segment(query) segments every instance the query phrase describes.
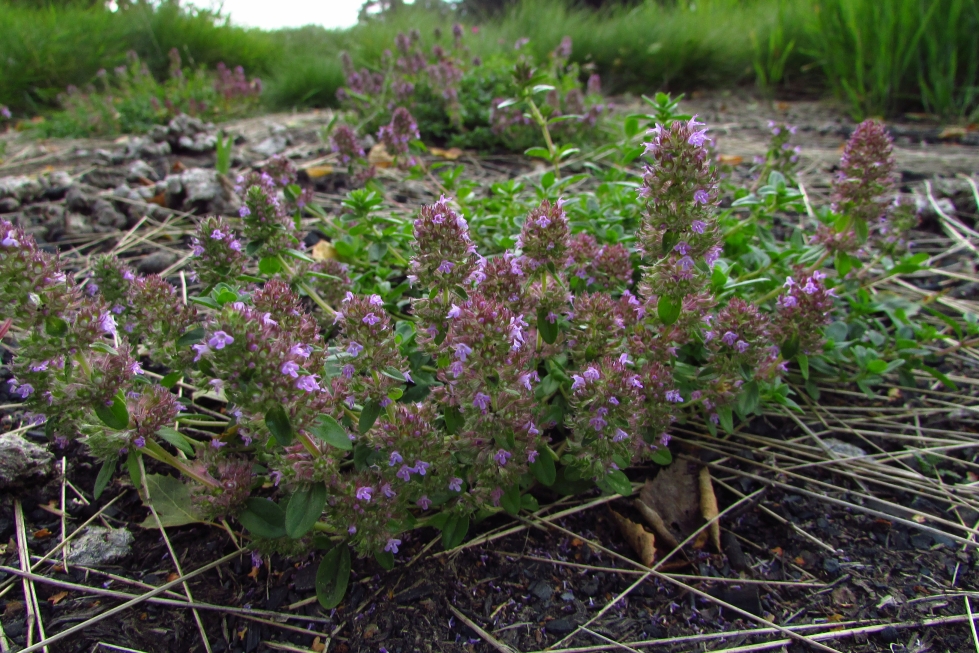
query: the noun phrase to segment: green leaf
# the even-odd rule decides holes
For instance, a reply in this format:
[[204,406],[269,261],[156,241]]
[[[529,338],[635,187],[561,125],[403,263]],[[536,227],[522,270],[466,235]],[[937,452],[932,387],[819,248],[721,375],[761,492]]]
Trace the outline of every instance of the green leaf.
[[650,454],[650,459],[655,463],[662,466],[666,466],[672,463],[673,458],[669,449],[665,447],[659,447]]
[[172,445],[182,451],[189,456],[194,455],[195,450],[192,444],[184,435],[172,428],[164,426],[159,429],[156,434]]
[[338,423],[336,419],[329,415],[321,415],[314,426],[310,430],[314,436],[335,447],[342,450],[348,451],[353,449],[353,444],[344,428]]
[[326,486],[323,482],[313,483],[311,487],[298,490],[291,497],[286,507],[284,523],[286,534],[293,539],[297,539],[308,533],[321,516],[327,500]]
[[752,381],[744,385],[738,399],[738,406],[741,413],[746,416],[751,414],[758,407],[760,399],[758,381]]
[[804,379],[809,380],[809,361],[807,355],[803,354],[799,354],[795,357],[800,367],[800,371]]
[[556,179],[555,173],[552,171],[547,171],[541,178],[541,188],[547,189],[551,187],[555,183]]
[[159,524],[151,512],[140,525],[143,528],[173,527],[206,521],[195,511],[189,487],[178,478],[170,476],[157,474],[148,474],[145,479],[149,494],[149,500],[159,518]]
[[170,389],[177,384],[184,375],[183,372],[178,371],[176,372],[172,372],[168,374],[161,379],[159,383],[164,388]]
[[201,341],[205,334],[205,329],[202,327],[196,327],[186,332],[177,339],[175,345],[179,348],[189,346],[197,343]]
[[521,496],[521,510],[532,512],[537,512],[540,508],[538,500],[533,496],[529,494],[525,494]]
[[681,303],[664,295],[659,297],[657,304],[657,312],[660,319],[664,325],[668,326],[674,324],[677,320],[680,314],[682,308]]
[[64,319],[54,316],[50,316],[45,319],[45,330],[47,334],[56,337],[63,337],[68,333],[69,325]]
[[346,543],[341,543],[325,554],[318,568],[315,580],[315,587],[317,598],[321,606],[326,609],[331,609],[339,605],[345,595],[349,580],[351,563],[349,548]]
[[719,418],[720,424],[726,432],[733,433],[734,428],[733,421],[733,416],[731,408],[728,406],[719,406],[716,411]]
[[521,506],[521,495],[519,486],[515,485],[511,485],[504,493],[501,498],[501,506],[511,515],[515,516],[519,513]]
[[444,409],[443,418],[445,423],[446,431],[451,435],[458,433],[465,423],[465,418],[457,406],[449,406]]
[[128,428],[130,419],[126,402],[121,392],[114,396],[110,405],[100,404],[95,407],[95,413],[104,424],[110,428],[116,430],[123,430]]
[[639,132],[639,117],[634,115],[628,117],[625,121],[624,126],[624,130],[626,137],[631,139],[634,136]]
[[447,550],[454,548],[462,543],[470,527],[470,519],[468,515],[452,515],[447,519],[445,524],[442,529],[442,538],[443,548]]
[[395,564],[394,554],[381,550],[383,551],[375,551],[374,556],[379,565],[384,569],[389,571],[393,569]]
[[541,158],[548,160],[552,159],[551,158],[551,154],[549,150],[543,147],[531,147],[524,152],[526,156]]
[[379,416],[382,409],[379,403],[369,399],[362,409],[358,424],[358,430],[360,434],[364,434],[368,432],[374,424]]
[[534,462],[529,465],[531,471],[536,479],[544,485],[549,487],[552,486],[556,479],[556,469],[554,461],[552,457],[547,450],[540,452]]
[[843,277],[853,268],[853,262],[850,256],[844,252],[840,251],[836,253],[834,260],[834,266],[840,276]]
[[880,374],[884,373],[887,369],[887,362],[883,360],[878,359],[874,359],[867,362],[866,369],[870,372],[876,374]]
[[140,467],[140,455],[136,449],[131,449],[128,454],[126,464],[130,479],[141,498],[146,499],[143,495],[142,474]]
[[275,274],[283,268],[277,257],[270,257],[272,256],[263,258],[259,262],[259,271],[267,276]]
[[114,474],[119,457],[113,456],[108,458],[104,461],[96,479],[93,494],[94,499],[98,499],[104,491],[108,484]]
[[267,539],[275,539],[286,536],[285,525],[285,513],[277,504],[266,498],[251,497],[245,501],[245,508],[238,516],[238,520],[248,531],[257,536]]
[[632,485],[627,476],[620,470],[611,470],[604,479],[611,489],[622,496],[627,497],[633,493]]
[[284,446],[288,446],[292,442],[294,435],[294,430],[292,426],[288,415],[283,406],[278,405],[266,411],[265,420],[265,424],[279,445]]
[[537,327],[543,341],[548,344],[552,344],[556,341],[558,334],[558,328],[557,321],[551,322],[548,318],[547,310],[542,308],[538,312]]
[[944,384],[948,388],[957,392],[958,388],[956,384],[943,373],[932,367],[923,364],[920,368]]
[[858,242],[862,244],[866,242],[869,235],[869,230],[867,222],[865,220],[857,218],[853,222],[853,229],[858,239]]

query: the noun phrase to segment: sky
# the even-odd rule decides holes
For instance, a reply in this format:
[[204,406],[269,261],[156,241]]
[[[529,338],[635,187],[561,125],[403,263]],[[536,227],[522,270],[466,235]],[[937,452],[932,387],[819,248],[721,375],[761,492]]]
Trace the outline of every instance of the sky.
[[184,4],[192,4],[202,8],[221,8],[223,13],[230,16],[233,23],[246,27],[256,27],[266,29],[276,29],[290,27],[299,27],[310,24],[319,25],[329,29],[350,27],[356,23],[358,11],[364,0],[190,0]]

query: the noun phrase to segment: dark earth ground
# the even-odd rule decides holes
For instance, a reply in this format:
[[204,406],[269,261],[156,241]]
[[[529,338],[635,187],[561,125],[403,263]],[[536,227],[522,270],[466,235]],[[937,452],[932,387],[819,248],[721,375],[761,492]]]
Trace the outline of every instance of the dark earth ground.
[[[601,612],[639,578],[634,555],[610,516],[610,507],[640,522],[630,499],[599,497],[597,491],[565,500],[544,490],[537,494],[543,511],[525,522],[497,516],[473,527],[468,537],[488,539],[444,556],[435,530],[424,529],[407,535],[395,569],[385,572],[374,560],[355,560],[348,596],[336,611],[322,611],[312,596],[318,554],[287,560],[274,557],[256,571],[248,554],[188,581],[196,603],[224,607],[199,611],[212,652],[269,650],[362,652],[542,650],[575,635],[555,648],[596,647],[587,650],[783,650],[784,633],[757,631],[765,626],[663,577],[648,578]],[[818,417],[808,414],[801,423],[773,413],[722,443],[684,429],[674,445],[675,465],[710,462],[721,510],[750,495],[721,518],[723,550],[687,547],[658,569],[693,588],[780,626],[819,625],[801,633],[841,631],[848,636],[820,641],[840,651],[972,651],[964,592],[979,592],[977,549],[955,537],[972,535],[934,522],[933,517],[976,525],[979,512],[942,498],[933,478],[926,493],[900,476],[905,467],[868,461],[869,471],[830,461],[834,456],[814,446]],[[121,184],[158,190],[149,174],[134,178],[131,159],[120,157],[128,142],[32,142],[10,134],[6,161],[0,165],[0,177],[65,171],[76,193],[52,185],[0,208],[43,240],[64,248],[87,245],[84,254],[111,249],[145,215],[156,221],[188,211],[222,210],[226,195],[189,198],[190,189],[164,194],[162,206],[119,195]],[[954,491],[973,498],[977,454],[974,385],[964,383],[950,401],[930,391],[893,393],[875,402],[847,392],[824,393],[824,405],[865,411],[821,431],[873,452],[901,452],[910,446],[890,433],[952,434],[960,444],[940,465],[966,479]],[[736,93],[694,97],[683,108],[711,124],[720,153],[745,159],[733,174],[746,175],[752,155],[764,153],[768,119],[786,119],[800,127],[796,142],[804,148],[803,182],[817,203],[853,123],[830,105],[806,101],[770,105]],[[137,594],[171,580],[175,565],[159,532],[138,527],[148,514],[126,477],[118,475],[100,499],[87,505],[67,490],[67,533],[114,500],[99,518],[107,525],[129,528],[136,538],[130,555],[114,565],[90,572],[73,565],[67,574],[49,566],[38,572],[57,580]],[[974,225],[977,210],[969,186],[954,175],[979,172],[977,134],[909,120],[892,126],[905,192],[920,190],[927,179],[965,225]],[[136,650],[143,651],[205,650],[191,610],[144,603],[53,644],[50,651]],[[60,542],[62,481],[56,472],[45,482],[0,493],[0,566],[19,567],[13,502],[21,502],[30,553],[40,556]],[[243,136],[238,164],[255,164],[267,157],[248,148],[270,140],[301,167],[328,160],[316,134],[329,112],[261,117],[225,127]],[[121,601],[35,582],[44,629],[50,636],[115,606]],[[185,574],[237,549],[232,537],[222,528],[196,525],[167,529],[170,543]],[[466,154],[459,160],[477,180],[488,182],[535,172],[525,157],[512,155],[479,157]],[[0,599],[0,623],[14,651],[25,643],[25,600],[19,579]],[[53,453],[67,461],[67,478],[89,502],[98,467],[74,444]],[[126,249],[142,271],[173,273],[179,248],[147,241]],[[176,154],[142,156],[160,179],[181,169],[213,166],[213,153],[174,149]],[[432,184],[402,180],[384,170],[390,200],[410,211],[437,195]],[[348,180],[341,174],[308,179],[327,211],[336,207]],[[0,369],[0,431],[18,427],[20,415],[6,394],[8,372]],[[938,247],[949,245],[933,216],[926,218],[916,240]],[[806,477],[773,471],[791,455],[810,463]],[[961,282],[952,289],[964,303],[976,300],[975,284]],[[663,471],[652,466],[630,469],[630,477],[639,484]],[[954,261],[962,272],[975,273],[975,258],[967,255]],[[975,379],[974,366],[952,361],[952,372]],[[893,474],[893,483],[865,485],[866,475]],[[690,503],[679,489],[663,502]],[[787,455],[771,442],[789,442],[794,449]],[[547,524],[548,515],[582,507]],[[907,417],[915,407],[925,410],[921,419]],[[784,650],[806,650],[807,644],[791,643]],[[29,430],[28,438],[41,443],[43,434]],[[852,429],[862,418],[868,432]]]

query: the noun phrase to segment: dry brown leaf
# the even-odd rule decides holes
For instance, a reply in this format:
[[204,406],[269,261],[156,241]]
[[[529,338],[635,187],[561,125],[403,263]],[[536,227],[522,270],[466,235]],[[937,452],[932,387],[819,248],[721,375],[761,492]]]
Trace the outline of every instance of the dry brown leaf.
[[733,155],[721,154],[718,158],[718,162],[722,164],[729,165],[740,165],[743,161],[743,157],[738,155]]
[[965,127],[955,126],[945,127],[939,134],[938,138],[943,140],[950,139],[957,139],[965,135],[967,131]]
[[464,153],[461,149],[454,147],[448,149],[444,149],[436,147],[430,147],[429,151],[432,155],[453,161],[459,159]]
[[370,164],[382,168],[390,168],[394,161],[394,157],[388,153],[383,143],[376,143],[371,149],[368,155],[368,160]]
[[715,519],[719,513],[717,501],[712,485],[709,469],[705,466],[700,470],[699,477],[700,503],[702,515],[706,521],[714,520],[709,525],[707,529],[711,542],[717,551],[721,553],[720,532],[720,526],[719,521]]
[[641,563],[648,567],[651,566],[655,558],[655,536],[647,531],[640,525],[624,517],[612,509],[611,514],[618,525],[624,537],[629,544],[639,556]]
[[322,165],[320,166],[312,166],[304,169],[310,179],[317,179],[332,174],[334,170],[333,166],[327,165]]
[[694,532],[702,523],[697,486],[697,465],[684,460],[678,460],[669,466],[660,470],[655,478],[646,482],[639,495],[640,500],[655,511],[661,518],[665,526],[674,536],[674,541],[681,541]]
[[173,163],[171,170],[172,173],[179,173],[184,171],[188,168],[180,161],[178,160]]
[[172,582],[181,577],[175,572],[171,572],[167,577],[167,583]]
[[47,601],[52,605],[56,605],[68,596],[68,591],[63,591],[55,594],[47,598]]
[[257,580],[261,567],[259,566],[253,566],[250,571],[247,575],[247,577]]
[[43,528],[33,533],[33,539],[37,540],[49,538],[53,533],[47,528]]
[[331,242],[324,240],[320,240],[311,248],[311,256],[314,260],[321,261],[336,259],[337,255],[336,251]]
[[313,652],[317,653],[323,653],[326,647],[321,641],[320,637],[318,636],[314,638],[313,642],[310,647]]
[[644,503],[639,499],[634,499],[634,506],[640,513],[653,530],[654,534],[659,538],[665,547],[671,550],[676,549],[679,545],[676,539],[666,526],[661,516],[653,509]]
[[166,194],[161,192],[146,201],[149,203],[156,204],[162,207],[166,207]]
[[780,547],[776,547],[772,549],[770,549],[770,553],[777,557],[781,557],[783,554],[783,549]]
[[776,102],[775,107],[778,111],[785,112],[789,111],[791,107],[790,103],[784,102]]

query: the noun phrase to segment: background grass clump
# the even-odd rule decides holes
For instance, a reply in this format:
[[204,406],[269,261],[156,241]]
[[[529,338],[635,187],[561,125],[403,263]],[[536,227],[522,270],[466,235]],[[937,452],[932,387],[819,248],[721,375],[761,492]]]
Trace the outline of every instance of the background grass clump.
[[97,71],[125,64],[127,51],[135,51],[158,82],[166,82],[169,66],[168,53],[175,47],[190,70],[213,70],[220,61],[264,80],[263,106],[271,110],[338,105],[336,91],[346,83],[340,53],[348,52],[357,68],[383,69],[384,52],[392,49],[396,34],[417,30],[425,52],[450,40],[454,22],[465,26],[464,47],[483,62],[509,58],[518,39],[528,39],[524,50],[543,62],[567,35],[573,42],[572,60],[583,76],[601,74],[604,92],[652,93],[658,90],[679,91],[755,84],[768,96],[783,94],[834,95],[846,104],[855,118],[926,111],[947,120],[975,120],[979,98],[979,0],[648,0],[630,3],[608,2],[599,10],[563,0],[516,0],[489,17],[468,10],[473,2],[456,5],[437,0],[402,6],[369,18],[348,30],[328,30],[313,26],[269,32],[235,26],[219,13],[180,6],[177,0],[135,1],[112,13],[96,2],[28,2],[0,0],[0,101],[22,118],[63,108],[58,98],[70,84],[82,88],[96,80]]

